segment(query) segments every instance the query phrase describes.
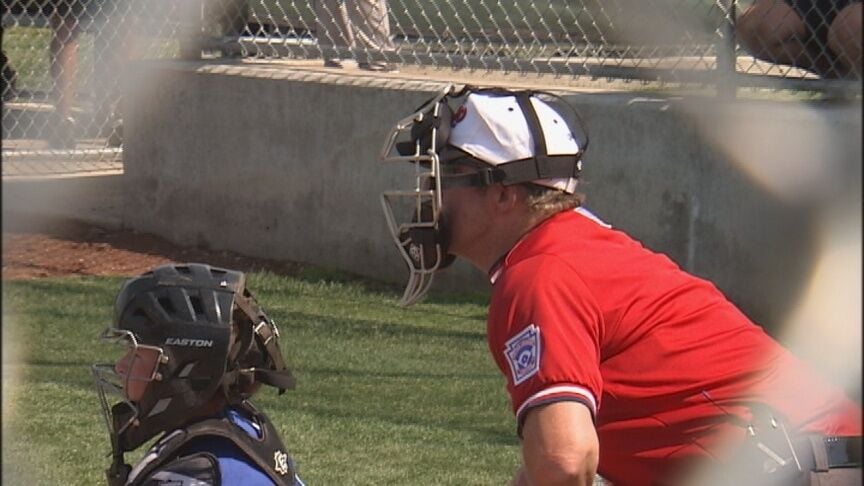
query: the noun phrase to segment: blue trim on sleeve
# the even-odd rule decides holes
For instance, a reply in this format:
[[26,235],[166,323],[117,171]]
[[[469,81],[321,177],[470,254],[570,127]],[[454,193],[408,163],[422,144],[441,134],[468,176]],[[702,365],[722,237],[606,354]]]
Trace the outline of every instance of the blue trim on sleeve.
[[592,405],[586,398],[575,395],[562,395],[538,400],[529,407],[525,409],[519,417],[517,417],[517,435],[521,440],[522,436],[522,431],[526,417],[532,410],[540,406],[563,401],[572,401],[580,403],[588,408],[589,412],[591,413],[592,421],[594,421],[596,427],[596,419],[592,410]]

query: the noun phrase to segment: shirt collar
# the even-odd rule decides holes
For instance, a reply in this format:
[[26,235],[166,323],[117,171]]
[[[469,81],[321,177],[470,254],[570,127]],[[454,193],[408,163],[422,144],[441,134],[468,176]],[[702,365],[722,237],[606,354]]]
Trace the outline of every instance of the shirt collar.
[[563,213],[568,213],[573,211],[571,210],[567,210],[552,215],[542,221],[530,229],[524,234],[520,238],[517,242],[494,263],[487,273],[489,279],[491,284],[494,285],[500,277],[509,262],[510,257],[518,247],[540,228]]
[[490,269],[487,274],[491,285],[494,285],[502,272],[506,258],[512,250],[512,248],[503,255],[494,263]]

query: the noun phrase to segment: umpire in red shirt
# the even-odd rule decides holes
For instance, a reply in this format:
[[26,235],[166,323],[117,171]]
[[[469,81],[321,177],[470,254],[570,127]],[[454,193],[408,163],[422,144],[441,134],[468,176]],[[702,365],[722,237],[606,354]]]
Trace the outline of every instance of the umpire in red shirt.
[[381,154],[384,161],[414,162],[413,187],[383,193],[382,201],[392,236],[411,273],[401,304],[408,305],[424,298],[434,274],[460,256],[488,274],[492,289],[487,328],[489,350],[505,378],[522,446],[523,466],[514,476],[513,485],[592,484],[597,474],[616,485],[861,485],[861,407],[778,344],[723,296],[713,284],[684,272],[666,256],[648,250],[625,233],[609,226],[581,206],[582,197],[575,192],[588,139],[578,115],[561,99],[535,92],[450,87],[396,125]]

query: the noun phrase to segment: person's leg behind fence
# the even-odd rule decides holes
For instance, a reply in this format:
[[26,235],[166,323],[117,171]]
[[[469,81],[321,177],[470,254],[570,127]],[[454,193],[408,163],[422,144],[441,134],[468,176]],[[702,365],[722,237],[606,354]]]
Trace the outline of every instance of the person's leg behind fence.
[[771,62],[799,67],[822,74],[831,71],[831,60],[811,40],[812,33],[808,28],[803,17],[795,7],[802,8],[793,0],[757,0],[736,20],[736,35],[741,44],[755,57]]
[[[357,47],[362,47],[367,51],[390,52],[395,50],[391,35],[387,0],[347,0],[349,18],[354,30]],[[363,69],[379,71],[392,71],[396,69],[390,64],[385,62],[372,62],[368,55],[359,61],[359,66]]]
[[315,9],[317,24],[317,30],[316,34],[323,59],[325,67],[342,67],[341,59],[342,55],[336,48],[348,48],[354,46],[354,36],[350,22],[345,0],[316,0]]
[[122,88],[121,84],[129,62],[144,57],[145,44],[141,25],[144,3],[139,0],[117,0],[106,4],[105,8],[95,24],[94,43],[94,60],[95,82],[98,87],[94,120],[98,127],[99,136],[105,139],[108,146],[117,147],[122,144]]
[[849,74],[861,79],[862,73],[862,2],[854,2],[840,10],[829,26],[827,39],[828,47],[833,51],[837,58],[844,66]]
[[64,5],[57,5],[49,16],[49,23],[52,33],[49,47],[50,59],[50,72],[53,84],[53,95],[55,106],[54,126],[49,128],[48,138],[50,143],[57,148],[67,148],[75,144],[73,132],[74,122],[72,110],[76,95],[79,60],[79,49],[80,27],[79,20],[75,11],[71,8],[59,8]]

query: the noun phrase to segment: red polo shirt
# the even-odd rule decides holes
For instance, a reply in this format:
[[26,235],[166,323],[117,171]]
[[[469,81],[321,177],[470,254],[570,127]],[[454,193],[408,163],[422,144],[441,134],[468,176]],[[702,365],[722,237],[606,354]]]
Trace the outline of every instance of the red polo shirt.
[[756,326],[707,281],[685,273],[667,257],[648,250],[622,232],[612,229],[582,209],[556,214],[528,233],[490,273],[493,289],[488,319],[488,344],[495,361],[507,378],[507,387],[519,425],[532,407],[559,400],[578,400],[593,412],[600,443],[599,473],[614,483],[629,485],[652,484],[672,474],[679,459],[704,456],[729,436],[743,436],[744,429],[726,414],[750,420],[749,401],[766,403],[784,415],[793,429],[830,435],[861,435],[861,409],[836,388],[828,384]]

